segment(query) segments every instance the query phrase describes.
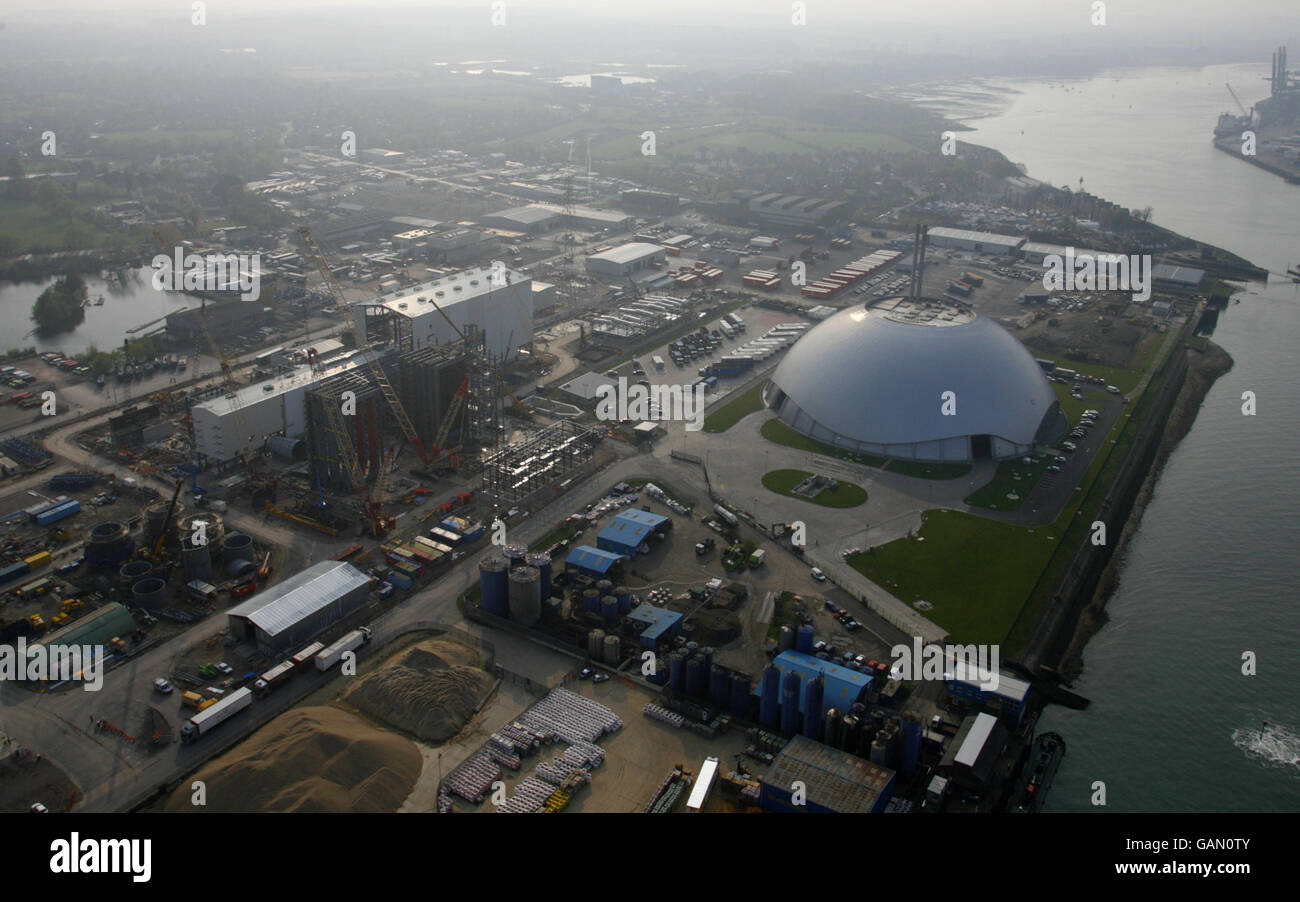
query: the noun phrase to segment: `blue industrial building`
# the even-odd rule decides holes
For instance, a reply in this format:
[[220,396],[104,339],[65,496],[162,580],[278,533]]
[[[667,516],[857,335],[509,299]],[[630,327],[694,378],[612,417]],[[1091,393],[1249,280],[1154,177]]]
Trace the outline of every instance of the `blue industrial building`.
[[646,624],[639,634],[640,645],[644,648],[653,650],[661,639],[673,637],[680,634],[684,614],[642,603],[627,614],[627,619],[636,630],[639,624]]
[[945,673],[946,688],[950,695],[991,711],[1012,729],[1018,726],[1026,709],[1031,686],[1028,682],[999,671],[996,680],[996,688],[990,688],[995,682],[991,673],[969,665],[959,669],[960,662],[951,653],[946,656]]
[[570,552],[565,561],[566,571],[576,571],[594,579],[605,578],[609,572],[621,562],[624,556],[616,552],[602,550],[585,545],[576,547]]
[[[848,753],[834,749],[801,735],[796,735],[780,752],[761,779],[760,806],[767,811],[794,813],[878,813],[883,811],[893,794],[896,780],[894,771]],[[791,787],[800,782],[805,789],[801,805],[794,805]]]
[[659,531],[671,525],[671,520],[665,516],[637,509],[629,509],[618,513],[597,535],[597,548],[630,557],[635,555],[639,546],[645,542],[654,532]]
[[[777,655],[773,662],[780,674],[780,681],[783,686],[785,675],[789,672],[798,673],[801,682],[805,683],[820,674],[825,684],[820,698],[821,711],[817,712],[819,717],[827,709],[833,707],[843,711],[860,701],[867,702],[865,696],[875,677],[808,654],[790,650]],[[805,694],[799,693],[798,702],[802,713]],[[760,681],[760,689],[765,683]]]

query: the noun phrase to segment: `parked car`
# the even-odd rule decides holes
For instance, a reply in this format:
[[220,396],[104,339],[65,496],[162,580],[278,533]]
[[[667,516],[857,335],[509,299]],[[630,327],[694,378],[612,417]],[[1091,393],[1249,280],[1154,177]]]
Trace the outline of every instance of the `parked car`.
[[170,695],[173,691],[173,685],[167,680],[161,677],[153,680],[153,686],[155,690],[164,695]]
[[593,668],[588,667],[583,669],[579,672],[579,678],[582,680],[586,680],[592,677],[595,673]]
[[826,575],[817,566],[810,569],[810,574],[815,581],[826,581]]
[[233,674],[233,669],[230,665],[223,661],[213,664],[214,668],[223,675],[229,675]]

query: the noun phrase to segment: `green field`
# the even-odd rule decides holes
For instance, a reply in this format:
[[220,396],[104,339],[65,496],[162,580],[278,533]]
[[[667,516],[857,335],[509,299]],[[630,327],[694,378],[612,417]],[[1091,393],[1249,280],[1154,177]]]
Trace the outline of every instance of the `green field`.
[[726,431],[746,416],[763,408],[761,392],[764,383],[760,382],[747,391],[735,396],[711,413],[706,416],[703,427],[704,432],[719,433]]
[[846,508],[859,506],[867,501],[868,495],[866,490],[855,484],[840,480],[834,490],[824,489],[813,498],[794,493],[793,489],[804,480],[813,475],[809,472],[795,469],[778,469],[767,473],[762,478],[763,485],[769,490],[782,495],[832,508]]
[[[967,504],[996,511],[1018,511],[1052,462],[1050,455],[1034,456],[1027,465],[1021,457],[1005,460],[1000,463],[993,479],[964,499]],[[1013,492],[1019,497],[1013,500],[1006,497]]]
[[933,463],[910,461],[892,460],[871,455],[846,451],[809,438],[797,432],[775,417],[761,427],[761,434],[770,441],[790,447],[915,478],[944,480],[958,478],[968,473],[971,468],[969,464],[959,463]]
[[949,631],[954,642],[1000,644],[1014,623],[1038,577],[1055,548],[1062,532],[1054,527],[1030,529],[1008,525],[961,512],[938,510],[923,513],[923,525],[915,539],[902,538],[876,548],[874,554],[863,553],[848,559],[851,566],[908,604],[920,599],[934,605],[923,614]]
[[0,198],[0,234],[10,237],[15,243],[16,253],[27,253],[38,249],[61,250],[66,249],[66,239],[70,229],[75,228],[86,240],[86,246],[95,247],[108,235],[104,230],[90,223],[75,212],[72,221],[60,220],[53,217],[48,209],[36,200]]

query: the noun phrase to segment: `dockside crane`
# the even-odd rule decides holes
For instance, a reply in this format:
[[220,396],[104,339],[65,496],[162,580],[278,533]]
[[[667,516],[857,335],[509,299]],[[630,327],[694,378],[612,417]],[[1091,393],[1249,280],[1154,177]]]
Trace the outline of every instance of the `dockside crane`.
[[1248,127],[1253,120],[1252,112],[1248,110],[1242,103],[1229,83],[1224,82],[1226,87],[1235,102],[1241,111],[1246,124]]

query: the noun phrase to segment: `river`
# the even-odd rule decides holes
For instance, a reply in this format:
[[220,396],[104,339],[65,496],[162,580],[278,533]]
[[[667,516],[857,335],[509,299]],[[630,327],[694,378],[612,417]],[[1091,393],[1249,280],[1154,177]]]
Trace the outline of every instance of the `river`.
[[[1152,207],[1155,223],[1230,250],[1276,273],[1267,286],[1253,283],[1221,317],[1213,338],[1234,357],[1235,367],[1212,387],[1189,434],[1171,455],[1122,563],[1119,584],[1107,608],[1109,621],[1087,646],[1077,690],[1093,701],[1088,711],[1048,708],[1040,726],[1064,734],[1069,748],[1046,805],[1048,811],[1300,811],[1300,714],[1292,672],[1300,637],[1295,588],[1300,555],[1300,486],[1294,448],[1300,403],[1295,387],[1294,339],[1300,332],[1300,288],[1280,274],[1300,259],[1300,188],[1211,147],[1211,134],[1220,112],[1235,108],[1223,83],[1230,82],[1247,105],[1263,96],[1267,62],[1257,64],[1113,71],[1088,79],[1053,82],[986,82],[973,86],[925,86],[914,93],[976,130],[958,138],[993,147],[1043,181],[1083,188],[1129,208]],[[1257,416],[1242,415],[1243,391],[1256,394]],[[1245,652],[1256,655],[1257,675],[1242,675]],[[1104,783],[1106,809],[1093,806],[1096,782]]]

